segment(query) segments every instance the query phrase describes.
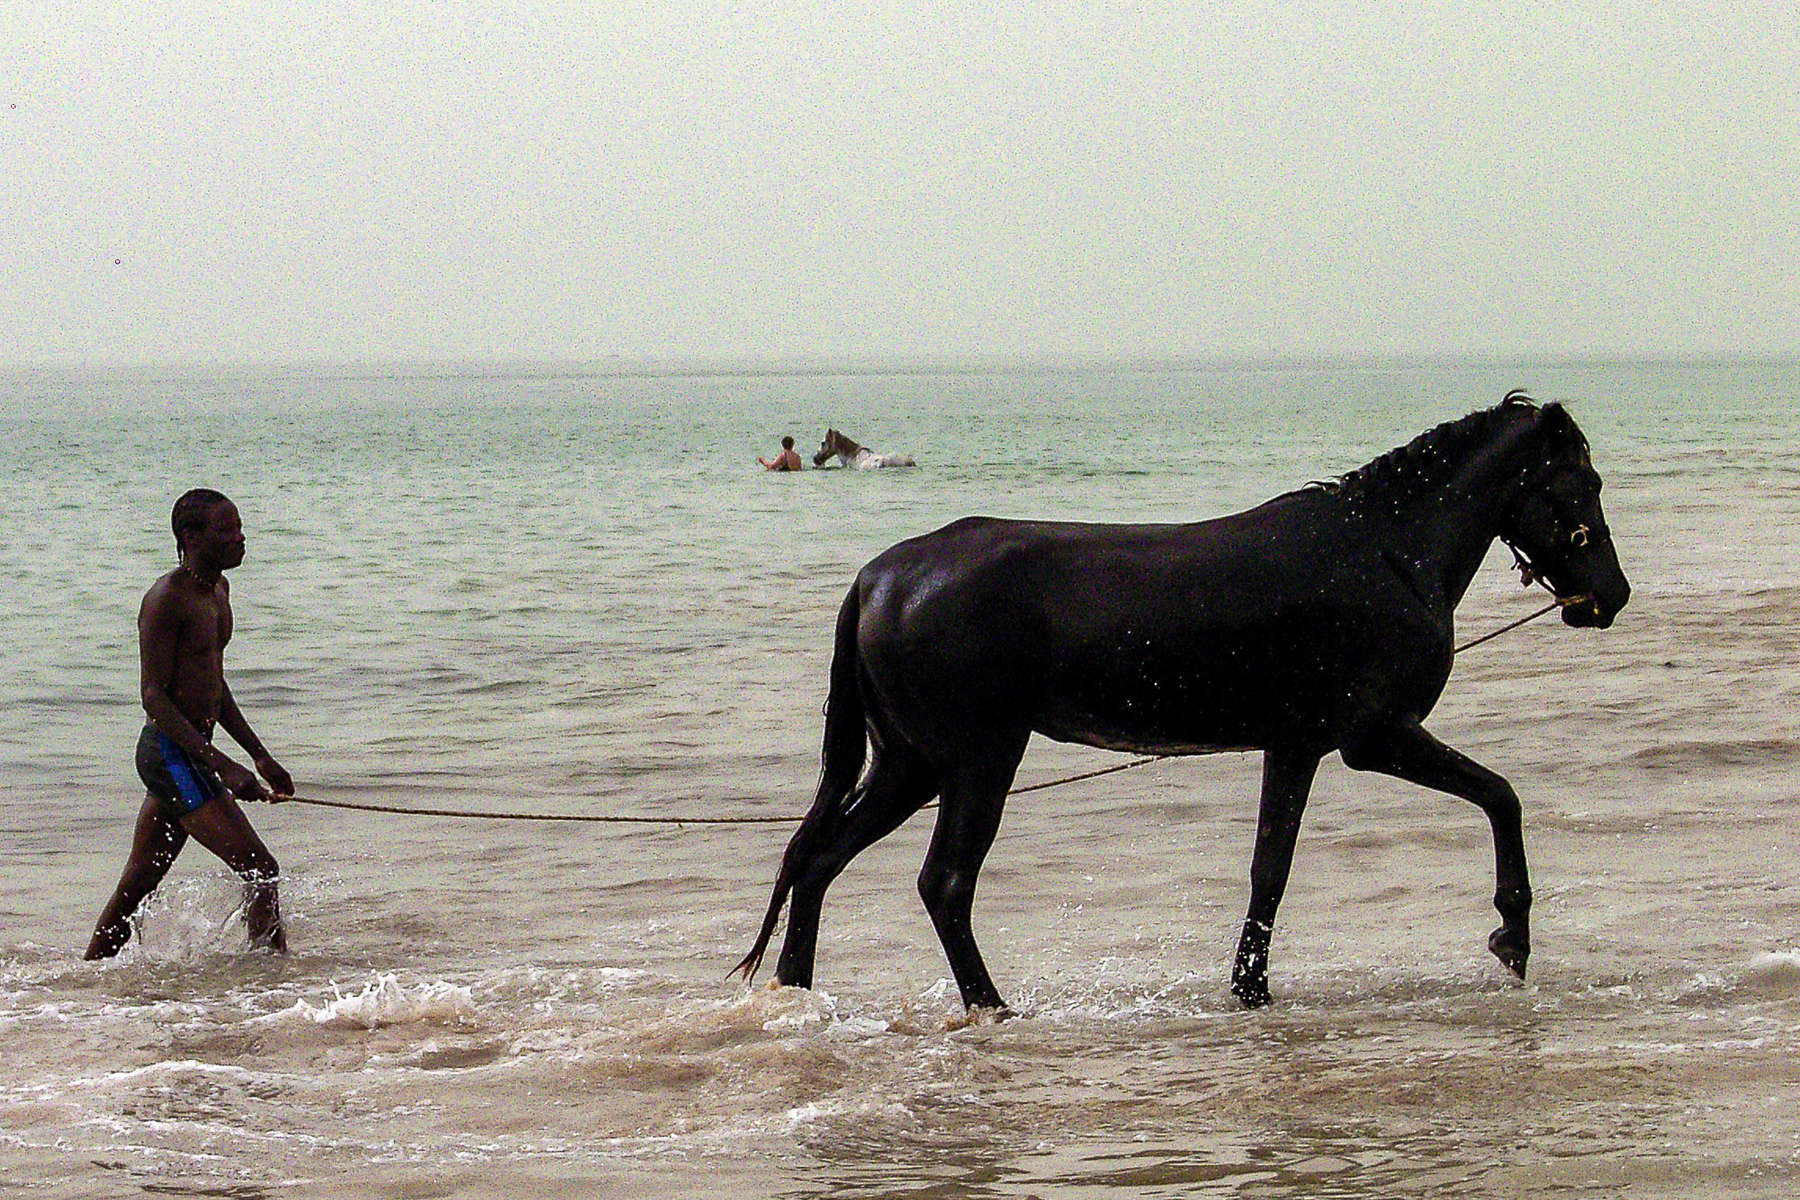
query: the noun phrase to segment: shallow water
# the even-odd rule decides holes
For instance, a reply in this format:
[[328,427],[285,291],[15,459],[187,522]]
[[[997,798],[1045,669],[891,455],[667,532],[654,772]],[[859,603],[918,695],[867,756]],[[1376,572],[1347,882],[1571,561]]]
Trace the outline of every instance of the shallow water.
[[[0,382],[0,519],[13,552],[0,567],[0,784],[7,867],[0,879],[0,1186],[18,1195],[491,1196],[530,1194],[903,1197],[1557,1195],[1790,1195],[1800,1174],[1800,1067],[1796,617],[1800,615],[1800,369],[1786,364],[1350,366],[741,372],[404,372],[9,377]],[[1324,765],[1276,933],[1270,1010],[1237,1010],[1226,979],[1246,891],[1258,764],[1253,754],[1167,762],[1014,799],[983,877],[976,928],[1016,1020],[967,1024],[913,885],[930,826],[923,816],[857,860],[827,902],[816,993],[725,978],[755,934],[785,826],[605,826],[401,817],[289,805],[250,812],[282,863],[292,954],[247,954],[234,883],[202,850],[187,850],[122,958],[97,968],[78,956],[121,863],[136,803],[134,606],[171,557],[167,505],[191,483],[221,486],[244,510],[251,556],[233,576],[240,629],[228,665],[238,699],[309,797],[485,811],[797,816],[811,796],[834,608],[857,565],[892,541],[967,513],[1143,520],[1207,517],[1342,470],[1522,385],[1569,403],[1591,439],[1634,600],[1610,632],[1531,624],[1465,655],[1431,727],[1512,780],[1524,798],[1536,900],[1531,980],[1516,983],[1485,954],[1494,870],[1485,818],[1459,801]],[[752,463],[786,430],[808,449],[827,423],[921,461],[918,470],[764,476]],[[1535,608],[1496,553],[1463,606],[1460,633],[1473,636]],[[1115,755],[1035,742],[1019,777],[1026,784],[1121,761]]]

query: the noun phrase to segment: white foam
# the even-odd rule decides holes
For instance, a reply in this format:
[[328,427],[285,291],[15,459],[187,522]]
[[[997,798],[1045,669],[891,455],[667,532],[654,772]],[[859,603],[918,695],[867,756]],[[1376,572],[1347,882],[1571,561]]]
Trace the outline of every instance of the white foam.
[[915,1124],[918,1118],[912,1109],[897,1100],[874,1098],[847,1098],[810,1101],[788,1110],[778,1118],[765,1123],[784,1136],[803,1134],[808,1128],[846,1119],[866,1122],[874,1120],[907,1125]]
[[890,1032],[891,1028],[888,1022],[877,1017],[868,1015],[842,1017],[828,1030],[831,1036],[847,1039],[858,1040],[881,1036]]
[[775,1032],[795,1030],[812,1026],[824,1026],[837,1021],[837,999],[823,990],[785,989],[778,991],[765,990],[761,992],[748,992],[738,1003],[743,1006],[773,1006],[781,1010],[760,1025],[765,1032]]
[[423,1023],[457,1023],[474,1019],[475,1007],[468,988],[436,980],[409,987],[400,982],[394,974],[385,972],[364,986],[361,991],[346,995],[333,983],[334,999],[321,1005],[314,1005],[301,998],[291,1010],[321,1026],[375,1028],[393,1025]]
[[838,998],[829,992],[799,988],[769,987],[748,989],[725,1007],[725,1015],[734,1023],[743,1020],[753,1022],[766,1033],[821,1035],[828,1038],[855,1041],[884,1036],[894,1031],[894,1023],[875,1014],[845,1012]]

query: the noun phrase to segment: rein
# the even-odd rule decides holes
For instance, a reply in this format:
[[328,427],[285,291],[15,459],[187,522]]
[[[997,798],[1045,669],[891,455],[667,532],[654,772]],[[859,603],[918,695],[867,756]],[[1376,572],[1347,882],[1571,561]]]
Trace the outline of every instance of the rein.
[[1455,647],[1453,653],[1460,653],[1491,640],[1503,634],[1526,624],[1560,608],[1575,604],[1589,602],[1587,597],[1562,598],[1557,596],[1552,603],[1526,616],[1499,627],[1494,630]]
[[[685,816],[663,817],[623,815],[476,811],[435,808],[404,807],[291,796],[275,801],[335,809],[414,816],[572,823],[593,823],[662,826],[795,824],[803,818],[792,816]],[[1106,767],[1013,788],[1007,793],[1008,797],[1048,789],[1130,770],[1183,755],[1160,754],[1144,756]],[[1560,597],[1553,593],[1553,603],[1453,648],[1453,654],[1459,654],[1542,617],[1562,607],[1592,602],[1590,596]],[[1526,587],[1535,582],[1549,591],[1548,583],[1538,576],[1517,549],[1513,548]],[[936,807],[935,801],[923,807]]]
[[[1502,541],[1515,559],[1515,567],[1520,573],[1522,586],[1529,587],[1535,584],[1543,588],[1552,598],[1552,602],[1539,610],[1454,647],[1453,655],[1482,644],[1561,608],[1592,603],[1592,597],[1587,595],[1564,597],[1557,594],[1547,579],[1512,541]],[[1578,531],[1584,539],[1578,544],[1586,545],[1587,526],[1579,526]]]

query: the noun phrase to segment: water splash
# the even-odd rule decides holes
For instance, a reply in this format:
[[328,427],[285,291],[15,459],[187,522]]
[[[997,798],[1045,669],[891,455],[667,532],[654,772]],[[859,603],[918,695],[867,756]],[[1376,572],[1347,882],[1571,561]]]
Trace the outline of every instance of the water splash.
[[359,992],[346,995],[333,983],[334,999],[321,1005],[315,1005],[304,999],[297,1000],[291,1011],[321,1026],[374,1029],[392,1025],[465,1023],[474,1020],[476,1009],[468,988],[441,981],[427,982],[411,987],[402,984],[393,973],[383,973],[365,985]]

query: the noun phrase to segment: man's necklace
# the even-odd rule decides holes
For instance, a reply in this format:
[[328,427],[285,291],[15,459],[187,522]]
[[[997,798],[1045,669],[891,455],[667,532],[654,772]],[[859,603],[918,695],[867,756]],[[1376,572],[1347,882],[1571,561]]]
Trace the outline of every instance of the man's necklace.
[[185,559],[178,565],[177,573],[185,573],[196,583],[210,590],[217,586],[217,575],[210,579],[203,575]]

